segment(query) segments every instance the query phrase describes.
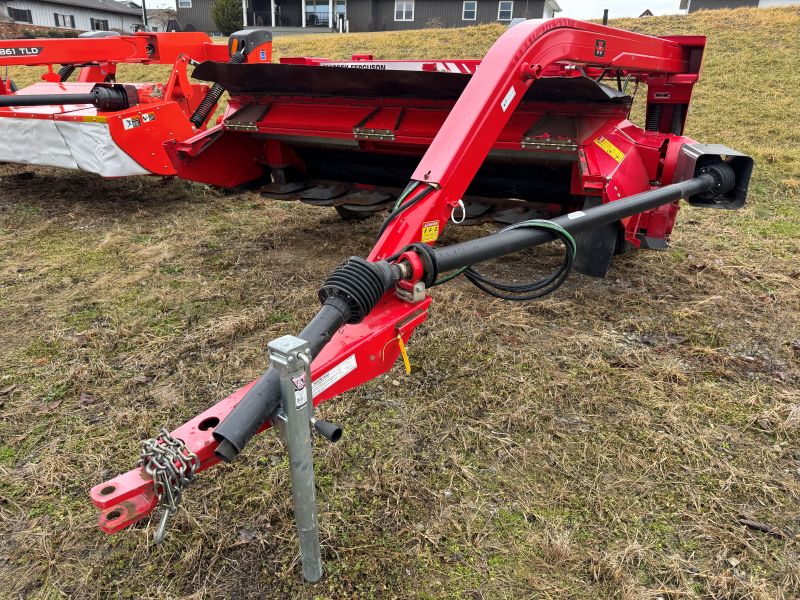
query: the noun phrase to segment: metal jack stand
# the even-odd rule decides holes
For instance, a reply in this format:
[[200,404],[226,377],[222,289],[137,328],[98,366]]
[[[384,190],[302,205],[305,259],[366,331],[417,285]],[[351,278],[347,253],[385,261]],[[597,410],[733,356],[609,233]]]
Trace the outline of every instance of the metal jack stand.
[[320,580],[323,574],[319,537],[310,424],[313,410],[313,401],[310,366],[311,362],[309,343],[299,338],[287,335],[268,343],[271,366],[280,371],[281,409],[277,421],[288,450],[295,516],[299,539],[304,579],[312,583]]

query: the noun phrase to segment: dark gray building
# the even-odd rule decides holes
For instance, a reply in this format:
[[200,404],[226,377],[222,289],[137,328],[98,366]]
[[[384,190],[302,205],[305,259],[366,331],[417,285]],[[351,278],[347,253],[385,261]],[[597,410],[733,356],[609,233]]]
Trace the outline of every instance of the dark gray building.
[[[356,32],[419,29],[430,27],[458,27],[499,21],[506,23],[515,18],[551,18],[561,9],[556,0],[331,0],[242,0],[246,26],[283,29],[290,28],[317,28]],[[217,29],[210,15],[211,0],[177,0],[178,21],[182,27],[216,34]]]

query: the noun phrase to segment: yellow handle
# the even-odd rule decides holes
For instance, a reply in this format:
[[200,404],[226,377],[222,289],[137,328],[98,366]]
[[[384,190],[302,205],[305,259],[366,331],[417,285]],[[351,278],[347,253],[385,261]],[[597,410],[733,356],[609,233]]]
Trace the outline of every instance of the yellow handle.
[[411,375],[411,367],[409,358],[406,347],[403,340],[401,335],[398,334],[397,338],[401,355],[404,363],[406,374]]

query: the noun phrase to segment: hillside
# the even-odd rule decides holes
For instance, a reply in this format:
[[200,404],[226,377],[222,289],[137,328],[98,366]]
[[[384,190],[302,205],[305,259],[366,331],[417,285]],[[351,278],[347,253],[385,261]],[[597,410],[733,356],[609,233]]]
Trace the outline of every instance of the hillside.
[[[800,113],[800,7],[767,10],[745,9],[615,21],[611,25],[652,34],[703,34],[709,37],[702,78],[689,113],[687,133],[701,141],[723,143],[753,155],[757,164],[748,207],[736,213],[682,208],[669,250],[632,252],[618,258],[604,281],[575,275],[555,294],[535,304],[495,302],[461,280],[435,290],[431,318],[411,339],[412,376],[399,368],[323,406],[323,416],[345,426],[341,443],[316,445],[317,486],[327,578],[313,588],[298,583],[287,461],[277,435],[260,436],[233,465],[206,470],[188,490],[164,545],[150,548],[145,525],[108,537],[98,532],[87,489],[136,463],[141,440],[196,414],[262,372],[267,341],[298,329],[316,308],[316,287],[343,256],[367,253],[380,220],[343,224],[331,211],[178,181],[139,178],[107,180],[72,172],[0,164],[0,597],[247,598],[453,598],[788,599],[800,596]],[[384,58],[480,57],[503,30],[499,25],[462,29],[276,39],[276,54],[339,57],[368,52]],[[125,66],[119,79],[152,77],[151,70]],[[37,77],[29,68],[11,73],[23,85]],[[742,526],[742,517],[770,526],[771,533]],[[478,234],[459,230],[450,239]]]

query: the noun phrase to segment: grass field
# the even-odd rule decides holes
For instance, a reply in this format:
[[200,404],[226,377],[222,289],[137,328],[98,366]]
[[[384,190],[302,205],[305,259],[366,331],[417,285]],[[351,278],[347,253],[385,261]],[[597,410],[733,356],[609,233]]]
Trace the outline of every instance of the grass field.
[[[315,289],[342,257],[367,253],[380,219],[343,224],[333,212],[245,193],[228,194],[184,181],[137,178],[110,181],[74,172],[0,164],[0,597],[243,598],[702,598],[763,599],[800,597],[800,215],[800,8],[730,11],[618,21],[611,24],[652,34],[704,34],[710,36],[703,76],[690,111],[687,132],[700,141],[724,143],[754,156],[757,165],[748,207],[736,213],[682,208],[670,250],[633,252],[618,258],[604,281],[575,275],[553,296],[536,303],[495,302],[461,280],[435,290],[431,318],[411,339],[412,376],[400,368],[323,406],[322,415],[345,425],[345,437],[338,445],[316,444],[316,466],[326,578],[315,587],[300,584],[286,458],[276,435],[256,438],[235,464],[206,470],[189,490],[164,545],[151,547],[152,526],[146,523],[109,538],[99,532],[87,493],[91,486],[135,465],[141,440],[200,412],[263,371],[269,339],[297,331],[316,308]],[[385,58],[481,56],[503,28],[483,25],[469,29],[276,39],[277,54],[343,57],[368,51]],[[740,525],[743,516],[775,527],[775,536]],[[124,68],[121,79],[153,76],[151,71]],[[13,74],[23,85],[35,77],[23,68]],[[447,241],[478,234],[469,230],[447,233]]]

